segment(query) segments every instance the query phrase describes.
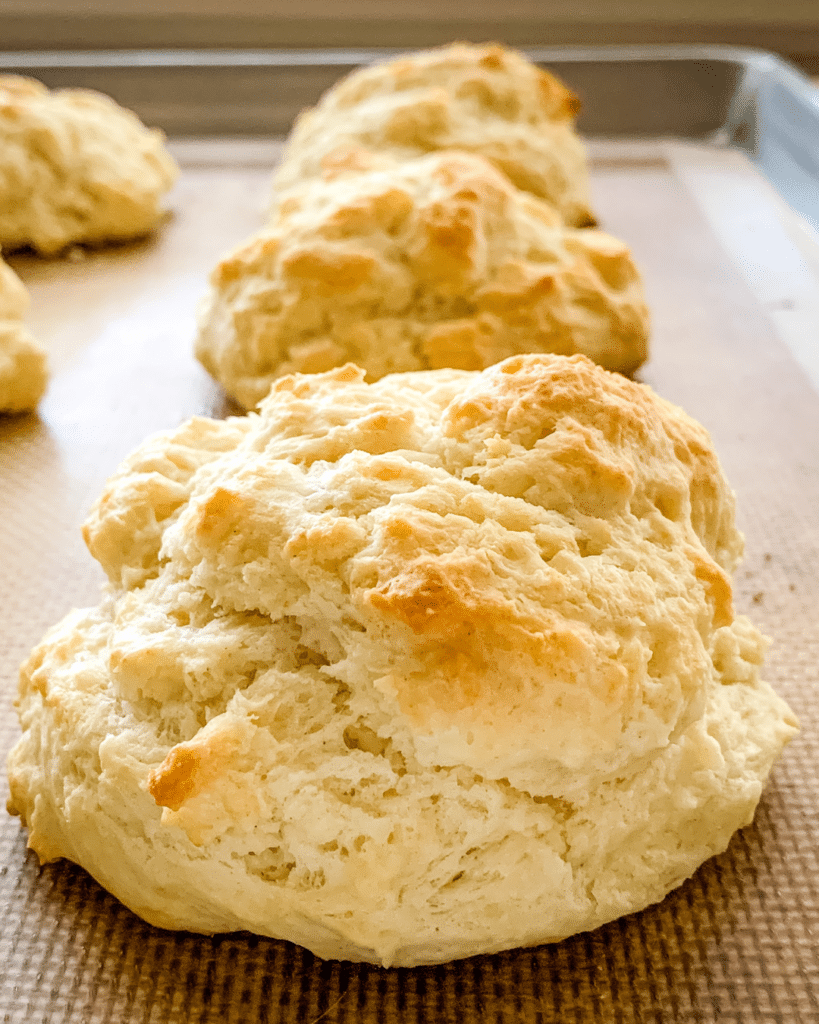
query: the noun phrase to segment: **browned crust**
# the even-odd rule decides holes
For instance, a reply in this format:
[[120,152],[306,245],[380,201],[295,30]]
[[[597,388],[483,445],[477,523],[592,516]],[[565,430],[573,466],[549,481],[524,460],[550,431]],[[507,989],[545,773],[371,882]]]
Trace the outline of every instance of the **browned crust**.
[[149,774],[148,783],[148,790],[157,804],[178,811],[189,798],[194,795],[201,780],[202,756],[201,752],[195,748],[178,745],[170,751],[160,766]]

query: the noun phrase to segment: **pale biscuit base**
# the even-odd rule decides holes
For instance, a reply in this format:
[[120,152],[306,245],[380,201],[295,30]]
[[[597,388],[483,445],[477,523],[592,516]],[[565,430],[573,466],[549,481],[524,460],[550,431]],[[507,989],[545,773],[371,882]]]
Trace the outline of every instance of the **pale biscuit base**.
[[300,115],[289,138],[274,183],[278,195],[320,173],[351,149],[365,148],[403,160],[441,149],[457,149],[478,154],[490,161],[519,188],[551,203],[567,223],[579,227],[593,225],[585,148],[573,128],[580,101],[556,78],[535,66],[520,53],[497,45],[481,46],[457,43],[356,70],[330,89],[315,107]]
[[87,90],[68,89],[49,92],[39,81],[13,76],[0,76],[0,246],[7,250],[29,246],[49,256],[74,243],[96,243],[137,238],[155,229],[164,215],[161,198],[172,185],[178,168],[165,148],[162,132],[146,129],[137,117],[104,95]]
[[0,414],[16,414],[30,411],[35,408],[46,388],[48,379],[46,352],[29,334],[22,321],[29,304],[28,296],[24,286],[12,269],[0,257]]
[[226,421],[194,420],[145,444],[109,483],[86,525],[86,540],[111,580],[100,607],[72,613],[49,633],[23,667],[18,705],[24,735],[9,756],[10,810],[22,816],[40,859],[72,858],[145,919],[162,927],[214,932],[244,929],[301,943],[321,956],[411,966],[559,939],[660,900],[750,821],[771,766],[797,726],[791,711],[758,676],[766,643],[750,623],[733,612],[730,577],[742,551],[732,498],[705,430],[647,389],[574,356],[516,357],[481,373],[447,370],[391,376],[369,386],[357,367],[280,380],[258,414]]
[[600,231],[567,228],[548,205],[514,186],[482,158],[458,152],[437,153],[400,163],[373,161],[361,151],[351,157],[356,173],[349,174],[349,160],[287,195],[269,226],[229,254],[213,272],[210,291],[200,311],[196,353],[202,363],[236,400],[249,409],[265,397],[274,379],[292,372],[323,372],[351,360],[364,368],[371,381],[393,372],[441,368],[480,369],[522,352],[584,353],[607,368],[630,374],[648,357],[649,316],[638,271],[625,244]]

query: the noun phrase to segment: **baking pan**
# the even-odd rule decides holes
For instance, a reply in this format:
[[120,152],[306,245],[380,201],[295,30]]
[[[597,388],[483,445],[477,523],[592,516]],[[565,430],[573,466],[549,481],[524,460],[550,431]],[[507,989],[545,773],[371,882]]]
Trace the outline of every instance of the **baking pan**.
[[[467,1024],[602,1022],[798,1022],[819,1020],[819,700],[819,248],[811,225],[819,224],[819,109],[813,89],[799,74],[768,54],[713,47],[531,52],[577,90],[585,103],[581,127],[589,138],[595,203],[605,227],[629,242],[644,273],[654,320],[652,354],[641,378],[706,424],[736,491],[748,552],[735,580],[736,605],[773,638],[765,675],[801,716],[802,731],[775,768],[753,823],[663,903],[566,942],[428,968],[393,970],[321,961],[293,945],[243,934],[207,937],[151,929],[114,900],[80,869],[62,862],[39,869],[16,819],[0,815],[0,1020],[5,1024],[96,1024],[460,1022]],[[230,406],[191,355],[195,308],[218,257],[262,223],[272,168],[291,117],[344,71],[381,53],[22,53],[0,55],[0,67],[57,84],[99,87],[167,131],[183,172],[169,202],[174,214],[154,238],[133,245],[67,254],[49,262],[24,254],[10,259],[32,293],[30,328],[49,347],[54,376],[38,415],[0,422],[0,754],[3,758],[19,733],[12,702],[17,666],[47,628],[72,606],[96,603],[103,575],[84,550],[78,529],[107,476],[144,436],[196,414],[226,415]]]
[[[771,53],[724,46],[676,47],[535,48],[526,51],[532,59],[555,70],[585,101],[578,128],[587,135],[613,137],[667,137],[714,140],[744,149],[799,211],[819,226],[819,94],[804,75]],[[267,137],[286,134],[295,115],[344,73],[360,65],[395,55],[398,51],[381,50],[261,51],[155,51],[0,53],[0,68],[41,78],[52,88],[80,82],[109,94],[138,113],[148,123],[161,125],[173,137],[212,136]]]

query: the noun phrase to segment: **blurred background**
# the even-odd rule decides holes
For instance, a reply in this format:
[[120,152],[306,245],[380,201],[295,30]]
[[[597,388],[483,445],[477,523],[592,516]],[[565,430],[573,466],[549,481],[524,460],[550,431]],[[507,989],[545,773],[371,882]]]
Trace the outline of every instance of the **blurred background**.
[[0,49],[172,47],[238,47],[293,48],[374,46],[408,48],[461,39],[480,41],[491,39],[522,46],[664,43],[717,43],[757,47],[778,52],[812,74],[819,74],[819,0],[641,0],[582,0],[572,5],[554,0],[229,0],[65,0],[2,0],[0,7]]

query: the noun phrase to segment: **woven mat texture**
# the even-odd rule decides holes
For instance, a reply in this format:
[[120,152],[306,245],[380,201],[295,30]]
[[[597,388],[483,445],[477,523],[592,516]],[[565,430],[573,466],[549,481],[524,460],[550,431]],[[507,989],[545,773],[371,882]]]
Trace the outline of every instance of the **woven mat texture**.
[[[562,943],[430,968],[391,970],[321,961],[293,945],[241,934],[210,938],[154,930],[121,906],[79,868],[63,862],[39,870],[17,819],[0,813],[0,1021],[4,1024],[198,1024],[428,1022],[567,1024],[574,1022],[805,1022],[819,1020],[819,689],[819,397],[673,169],[660,158],[613,161],[596,168],[595,190],[605,226],[629,241],[643,269],[654,314],[654,352],[641,378],[707,425],[737,494],[748,554],[736,577],[736,603],[773,639],[766,676],[799,714],[803,729],[777,765],[753,824],[660,905]],[[210,268],[226,249],[261,223],[270,168],[187,166],[173,198],[175,215],[155,241],[49,262],[23,257],[11,261],[32,291],[31,327],[51,348],[55,377],[38,416],[0,423],[0,748],[2,760],[19,733],[13,703],[18,664],[52,623],[73,606],[96,603],[102,574],[85,550],[78,531],[89,506],[122,457],[152,431],[172,426],[193,414],[225,415],[228,406],[191,354],[195,306]]]

